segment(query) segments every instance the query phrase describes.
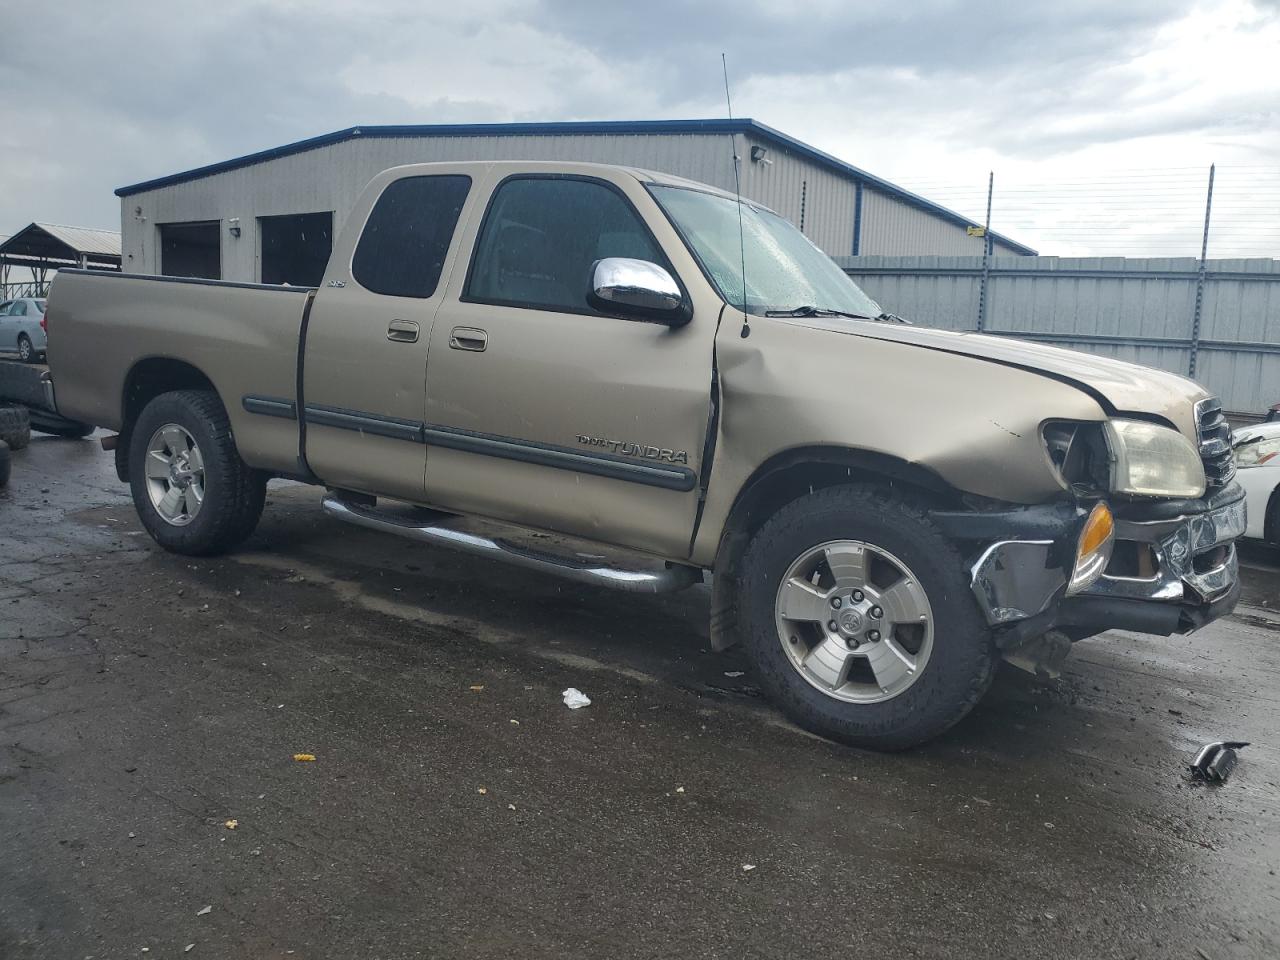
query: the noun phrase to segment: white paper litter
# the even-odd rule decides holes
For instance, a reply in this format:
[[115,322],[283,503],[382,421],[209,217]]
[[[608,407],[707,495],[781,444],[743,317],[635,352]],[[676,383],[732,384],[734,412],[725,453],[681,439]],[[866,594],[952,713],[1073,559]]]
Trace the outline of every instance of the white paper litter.
[[213,906],[209,905],[196,912],[196,916],[203,916],[208,914],[212,912],[212,907]]
[[564,704],[570,709],[578,709],[590,705],[592,701],[586,695],[576,688],[570,687],[565,690],[562,695]]

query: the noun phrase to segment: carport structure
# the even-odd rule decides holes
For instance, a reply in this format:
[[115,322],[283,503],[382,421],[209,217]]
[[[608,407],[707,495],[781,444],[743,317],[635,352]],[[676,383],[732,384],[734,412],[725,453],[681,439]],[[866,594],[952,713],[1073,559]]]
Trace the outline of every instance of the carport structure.
[[[73,267],[117,271],[121,269],[121,240],[119,231],[34,222],[0,242],[0,297],[7,299],[20,296],[46,296],[52,273],[59,269]],[[13,268],[30,270],[31,281],[15,281],[10,278]]]

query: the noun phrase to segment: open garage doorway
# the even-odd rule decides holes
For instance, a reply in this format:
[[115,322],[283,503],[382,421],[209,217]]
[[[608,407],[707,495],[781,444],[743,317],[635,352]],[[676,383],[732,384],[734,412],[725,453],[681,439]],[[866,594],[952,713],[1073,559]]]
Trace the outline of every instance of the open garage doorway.
[[159,224],[160,246],[160,273],[166,276],[211,279],[221,279],[220,221],[200,221]]
[[261,258],[260,279],[262,283],[317,287],[321,281],[332,249],[333,212],[258,217]]

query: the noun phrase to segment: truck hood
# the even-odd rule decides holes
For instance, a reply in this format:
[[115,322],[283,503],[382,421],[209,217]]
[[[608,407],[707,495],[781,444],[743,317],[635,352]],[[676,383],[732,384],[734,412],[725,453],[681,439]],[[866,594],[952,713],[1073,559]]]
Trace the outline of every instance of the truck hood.
[[1193,408],[1195,402],[1210,395],[1205,389],[1190,379],[1171,373],[1098,355],[1048,346],[1008,337],[873,322],[828,320],[816,318],[805,323],[863,337],[912,345],[1019,368],[1067,382],[1093,396],[1112,414],[1137,413],[1162,417],[1193,439],[1196,435]]

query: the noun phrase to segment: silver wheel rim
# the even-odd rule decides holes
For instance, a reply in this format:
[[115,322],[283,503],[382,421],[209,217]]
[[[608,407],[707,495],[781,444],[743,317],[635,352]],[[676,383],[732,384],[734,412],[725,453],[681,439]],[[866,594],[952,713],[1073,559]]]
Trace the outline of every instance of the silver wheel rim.
[[834,699],[861,704],[884,702],[902,694],[921,677],[933,647],[934,620],[927,595],[911,569],[891,552],[862,541],[840,540],[823,543],[802,553],[788,568],[779,585],[775,605],[775,618],[780,641],[791,666],[812,686]]
[[32,348],[30,342],[27,338],[24,337],[19,340],[19,357],[24,361],[30,360],[32,353]]
[[166,424],[155,431],[148,443],[145,461],[145,472],[148,495],[153,506],[162,519],[173,526],[183,526],[192,522],[201,509],[205,493],[205,471],[202,455],[192,435],[184,428],[176,424]]

